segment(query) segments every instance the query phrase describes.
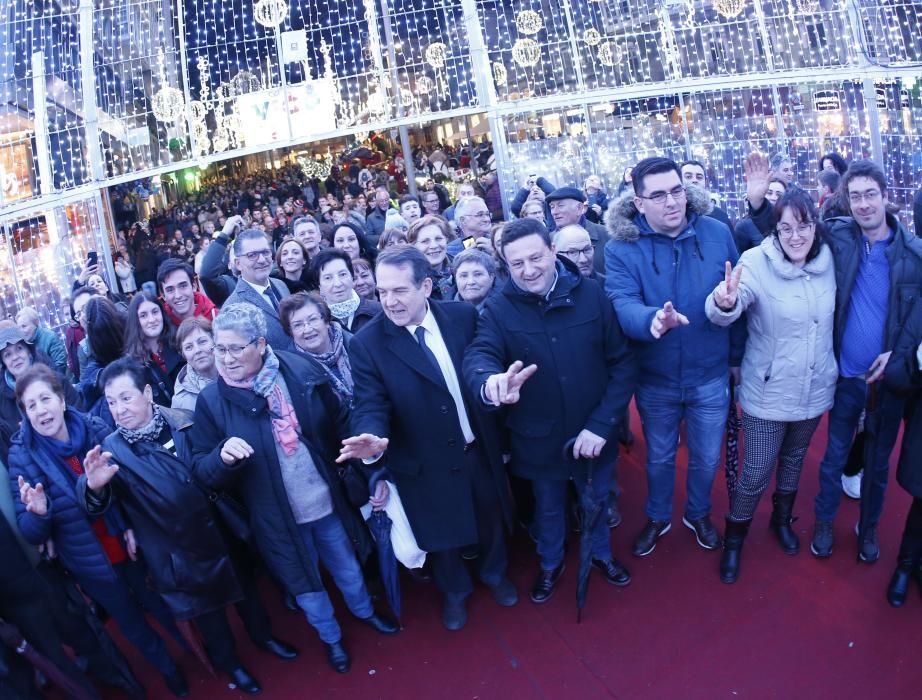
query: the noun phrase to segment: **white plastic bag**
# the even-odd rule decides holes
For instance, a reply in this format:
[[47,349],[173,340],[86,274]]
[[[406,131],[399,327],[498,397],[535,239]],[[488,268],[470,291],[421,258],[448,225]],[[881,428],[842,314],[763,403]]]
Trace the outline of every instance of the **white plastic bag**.
[[[427,553],[420,549],[411,528],[396,486],[393,482],[386,481],[390,494],[384,510],[392,522],[391,531],[391,543],[397,560],[410,570],[422,567],[425,562]],[[360,510],[364,519],[369,519],[372,509],[371,505],[366,503]]]

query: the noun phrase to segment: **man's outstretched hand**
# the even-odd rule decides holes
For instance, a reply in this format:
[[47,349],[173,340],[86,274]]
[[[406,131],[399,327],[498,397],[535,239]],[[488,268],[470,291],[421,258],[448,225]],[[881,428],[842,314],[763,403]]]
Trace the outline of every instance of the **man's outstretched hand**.
[[344,439],[342,442],[343,446],[337,459],[336,462],[341,463],[353,459],[368,459],[378,456],[386,451],[389,441],[387,438],[383,438],[367,433]]

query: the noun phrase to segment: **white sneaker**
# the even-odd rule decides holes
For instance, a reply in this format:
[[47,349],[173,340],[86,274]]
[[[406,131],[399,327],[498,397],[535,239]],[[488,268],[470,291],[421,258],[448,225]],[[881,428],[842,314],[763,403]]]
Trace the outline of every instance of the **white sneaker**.
[[848,476],[842,475],[841,480],[843,492],[850,498],[857,500],[860,499],[861,483],[863,471],[860,471],[856,476]]

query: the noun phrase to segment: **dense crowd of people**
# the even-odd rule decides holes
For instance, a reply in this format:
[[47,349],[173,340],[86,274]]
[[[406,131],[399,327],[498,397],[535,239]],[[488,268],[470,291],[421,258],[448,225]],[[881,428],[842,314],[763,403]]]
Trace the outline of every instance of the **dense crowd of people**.
[[[903,606],[914,578],[922,589],[922,464],[914,457],[922,405],[922,244],[893,214],[885,175],[875,163],[828,154],[818,164],[819,199],[800,186],[789,158],[752,153],[745,159],[747,215],[736,222],[713,204],[704,164],[653,157],[638,162],[611,195],[596,175],[575,186],[530,175],[512,203],[513,219],[504,221],[498,180],[481,148],[481,175],[450,192],[433,178],[417,196],[397,191],[397,174],[366,178],[360,160],[318,183],[290,168],[207,185],[197,196],[136,223],[126,198],[115,214],[124,230],[113,263],[116,280],[90,258],[69,292],[72,321],[62,336],[45,327],[31,307],[0,325],[0,455],[12,488],[0,491],[1,619],[13,624],[83,697],[98,697],[97,680],[140,696],[143,688],[97,619],[104,612],[179,698],[189,687],[161,634],[171,635],[185,650],[202,641],[208,663],[247,694],[262,690],[238,654],[225,609],[233,603],[258,649],[291,661],[299,651],[275,636],[256,581],[270,578],[291,610],[301,610],[324,644],[331,668],[346,673],[352,662],[320,569],[327,570],[352,614],[380,635],[399,634],[399,620],[372,604],[388,562],[370,527],[376,513],[404,513],[425,566],[408,566],[407,575],[434,582],[443,596],[441,619],[447,630],[463,629],[476,576],[500,606],[516,606],[520,595],[508,577],[508,537],[518,523],[536,543],[537,567],[529,598],[536,605],[550,600],[564,574],[566,536],[575,527],[588,533],[583,557],[610,585],[627,586],[632,576],[613,550],[608,529],[621,525],[617,471],[619,445],[632,442],[629,403],[635,401],[646,446],[646,521],[633,539],[631,555],[646,558],[672,527],[678,444],[687,444],[686,493],[681,520],[701,549],[722,551],[717,574],[726,584],[738,581],[746,535],[774,472],[770,527],[784,553],[796,555],[801,545],[792,524],[805,454],[824,414],[829,420],[810,550],[819,559],[833,555],[834,525],[843,492],[861,501],[854,548],[860,562],[875,563],[889,462],[903,419],[907,424],[896,479],[913,497],[886,600]],[[713,520],[711,497],[728,421],[740,404],[744,448],[722,533]],[[0,687],[30,698],[32,673],[11,658]]]

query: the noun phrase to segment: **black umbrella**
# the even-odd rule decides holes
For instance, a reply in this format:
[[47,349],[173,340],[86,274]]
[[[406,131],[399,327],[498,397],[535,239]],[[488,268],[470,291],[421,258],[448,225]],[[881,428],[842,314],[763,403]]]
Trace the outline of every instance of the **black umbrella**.
[[861,482],[860,501],[860,513],[858,527],[858,557],[860,562],[861,545],[869,528],[873,525],[871,521],[871,504],[875,498],[879,496],[879,489],[873,476],[875,467],[874,463],[881,426],[882,418],[880,409],[879,383],[873,383],[869,386],[865,411],[864,428],[864,449],[863,453],[864,469],[864,475]]
[[367,521],[369,529],[376,542],[380,574],[389,606],[399,622],[401,615],[401,597],[397,562],[390,537],[392,521],[384,510],[373,511]]
[[735,398],[735,385],[731,380],[730,385],[730,399],[726,427],[726,447],[725,472],[728,495],[731,500],[738,480],[739,462],[739,434],[741,427],[741,421],[738,411]]
[[85,688],[61,669],[53,662],[39,652],[24,639],[17,628],[4,620],[0,619],[0,640],[45,676],[69,697],[78,700],[93,700],[94,696]]
[[568,441],[563,448],[563,455],[564,461],[576,464],[585,464],[586,470],[586,482],[579,499],[581,528],[580,533],[580,545],[576,592],[577,623],[581,623],[581,614],[586,600],[592,561],[592,533],[605,505],[604,500],[595,499],[592,487],[592,475],[596,460],[592,459],[574,458],[573,453],[575,438]]

